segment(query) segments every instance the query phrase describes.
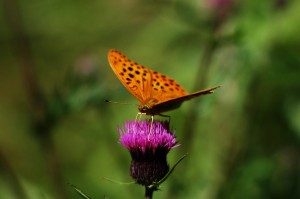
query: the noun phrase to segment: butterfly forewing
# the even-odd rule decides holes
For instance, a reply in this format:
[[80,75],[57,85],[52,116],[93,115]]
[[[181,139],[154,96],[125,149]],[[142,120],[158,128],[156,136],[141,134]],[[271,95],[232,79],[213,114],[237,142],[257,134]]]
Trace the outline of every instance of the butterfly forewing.
[[139,64],[128,59],[125,55],[120,52],[116,50],[110,50],[108,56],[110,65],[113,70],[125,87],[142,103],[146,103],[146,100],[152,99],[156,99],[158,104],[159,103],[170,100],[187,94],[187,92],[174,80],[164,75],[146,68]]
[[152,94],[152,98],[154,98],[158,100],[158,103],[162,103],[162,102],[182,96],[187,94],[187,92],[174,80],[164,75],[157,72],[152,71]]
[[145,101],[146,99],[150,97],[151,93],[151,74],[150,70],[128,59],[126,56],[119,52],[115,50],[110,50],[108,54],[108,57],[110,65],[113,70],[117,76],[126,88],[141,102]]

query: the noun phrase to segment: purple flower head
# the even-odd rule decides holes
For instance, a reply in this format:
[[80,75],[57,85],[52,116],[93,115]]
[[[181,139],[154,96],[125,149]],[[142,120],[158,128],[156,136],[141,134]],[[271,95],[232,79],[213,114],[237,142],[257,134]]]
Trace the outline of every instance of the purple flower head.
[[120,136],[119,143],[129,150],[132,158],[131,166],[130,170],[131,172],[131,176],[135,179],[137,183],[148,186],[160,180],[167,174],[169,170],[169,166],[166,160],[167,153],[173,148],[177,146],[176,139],[174,135],[170,130],[168,121],[153,121],[153,123],[150,121],[129,121],[124,123],[123,127],[118,129]]
[[[138,151],[144,154],[151,152],[154,154],[157,150],[165,150],[166,154],[172,147],[176,146],[176,139],[174,135],[170,132],[169,128],[169,124],[167,121],[163,122],[157,121],[153,121],[152,126],[150,121],[143,121],[139,122],[135,121],[125,122],[123,129],[119,128],[120,138],[120,143],[131,152],[132,151]],[[149,131],[151,127],[151,132]]]

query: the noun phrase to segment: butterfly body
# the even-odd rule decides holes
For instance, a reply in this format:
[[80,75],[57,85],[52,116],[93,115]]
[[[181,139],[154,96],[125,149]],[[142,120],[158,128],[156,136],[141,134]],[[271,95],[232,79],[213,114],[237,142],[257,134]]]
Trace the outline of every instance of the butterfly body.
[[150,98],[152,99],[146,100],[146,103],[142,103],[138,106],[138,110],[142,113],[144,113],[148,115],[157,115],[163,112],[164,112],[178,108],[183,103],[181,102],[168,103],[168,105],[166,106],[162,104],[156,104],[160,101],[154,98]]
[[139,64],[128,59],[125,55],[120,52],[116,50],[110,50],[108,54],[108,59],[111,67],[114,72],[122,83],[129,91],[132,94],[140,101],[140,105],[138,106],[138,110],[142,113],[149,115],[158,115],[164,112],[178,108],[184,101],[189,100],[195,97],[202,95],[213,93],[213,89],[214,90],[219,87],[219,86],[189,94],[185,91],[183,87],[179,85],[176,81],[166,76],[155,71],[149,69]]

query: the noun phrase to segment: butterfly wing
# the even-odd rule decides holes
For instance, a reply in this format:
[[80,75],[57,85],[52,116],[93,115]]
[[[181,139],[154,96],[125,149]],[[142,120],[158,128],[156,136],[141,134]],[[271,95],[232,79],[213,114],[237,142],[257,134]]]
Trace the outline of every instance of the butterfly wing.
[[143,102],[151,96],[151,71],[148,69],[139,64],[128,59],[125,55],[120,52],[116,50],[110,50],[108,54],[108,59],[111,67],[114,72],[122,83],[128,90],[131,94],[132,94],[141,102]]
[[152,107],[152,112],[158,114],[167,111],[175,109],[179,107],[183,102],[199,96],[213,93],[214,90],[220,87],[221,86],[217,86],[217,87],[210,88],[208,89],[202,90],[189,94],[184,95],[176,98],[171,99],[167,101],[164,101],[160,103],[158,103],[153,106]]
[[179,85],[176,81],[160,73],[150,70],[139,64],[128,59],[125,55],[120,52],[116,50],[110,50],[108,54],[108,59],[111,67],[114,72],[122,83],[128,90],[132,94],[141,102],[139,110],[152,115],[174,109],[180,106],[182,102],[193,98],[198,96],[212,93],[217,87],[199,91],[191,94],[189,94],[185,91],[183,87]]
[[151,98],[153,98],[157,100],[157,103],[160,103],[184,96],[188,94],[184,89],[183,87],[179,85],[176,81],[160,73],[153,71],[151,71],[152,77],[152,83],[151,85],[152,89],[151,94]]
[[125,55],[120,52],[116,50],[110,50],[108,54],[108,59],[111,67],[114,72],[125,87],[143,104],[148,102],[145,100],[154,99],[159,103],[183,96],[183,95],[187,95],[187,92],[174,80],[162,74],[144,67],[142,65],[132,61],[128,59]]

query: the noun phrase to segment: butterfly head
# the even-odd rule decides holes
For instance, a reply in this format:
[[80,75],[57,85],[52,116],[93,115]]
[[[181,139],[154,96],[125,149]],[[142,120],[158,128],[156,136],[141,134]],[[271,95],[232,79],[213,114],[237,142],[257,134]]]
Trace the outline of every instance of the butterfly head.
[[148,113],[150,111],[150,107],[147,105],[140,105],[138,108],[141,113]]
[[138,106],[138,110],[142,113],[146,113],[148,115],[152,115],[156,114],[155,110],[152,107],[159,101],[156,99],[152,98],[150,99],[145,101],[145,103],[142,103]]

